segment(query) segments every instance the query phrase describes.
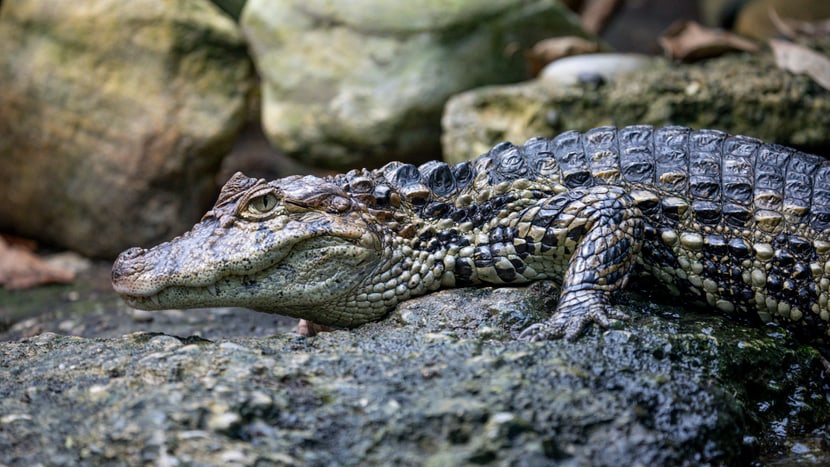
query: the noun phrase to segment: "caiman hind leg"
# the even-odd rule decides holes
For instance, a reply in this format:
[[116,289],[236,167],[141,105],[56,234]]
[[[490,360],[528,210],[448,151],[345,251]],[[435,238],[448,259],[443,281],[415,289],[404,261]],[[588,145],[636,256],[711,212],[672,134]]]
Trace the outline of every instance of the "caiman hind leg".
[[624,287],[643,242],[644,223],[641,211],[621,188],[613,186],[597,186],[586,189],[575,190],[568,195],[575,198],[549,227],[565,232],[564,237],[576,242],[576,248],[568,263],[563,279],[561,296],[554,314],[549,320],[530,326],[521,333],[521,338],[534,341],[543,339],[560,338],[575,339],[591,322],[607,328],[613,319],[627,320],[627,315],[610,304],[611,293]]

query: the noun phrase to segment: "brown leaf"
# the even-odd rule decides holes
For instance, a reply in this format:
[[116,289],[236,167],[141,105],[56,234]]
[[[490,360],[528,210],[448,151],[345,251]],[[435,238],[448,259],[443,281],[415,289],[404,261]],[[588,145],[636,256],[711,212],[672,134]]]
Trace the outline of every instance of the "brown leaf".
[[816,21],[805,21],[786,18],[782,18],[775,9],[770,9],[769,13],[770,19],[778,32],[782,35],[790,39],[805,38],[830,38],[830,20]]
[[673,59],[689,62],[720,55],[733,51],[757,52],[760,48],[755,42],[722,30],[704,27],[693,21],[682,21],[672,24],[658,39],[660,45],[668,56]]
[[822,87],[827,90],[830,90],[830,59],[825,55],[800,45],[787,41],[775,39],[771,39],[769,43],[774,55],[776,65],[780,68],[795,74],[805,74],[811,78]]
[[48,283],[70,283],[74,278],[75,274],[71,271],[57,268],[49,265],[43,260],[30,251],[23,247],[9,244],[0,236],[0,284],[9,289],[17,289],[28,288]]
[[549,63],[560,58],[575,55],[594,53],[599,51],[600,47],[597,42],[588,40],[577,36],[565,36],[563,37],[556,37],[542,40],[535,44],[527,53],[527,58],[533,74],[535,76]]

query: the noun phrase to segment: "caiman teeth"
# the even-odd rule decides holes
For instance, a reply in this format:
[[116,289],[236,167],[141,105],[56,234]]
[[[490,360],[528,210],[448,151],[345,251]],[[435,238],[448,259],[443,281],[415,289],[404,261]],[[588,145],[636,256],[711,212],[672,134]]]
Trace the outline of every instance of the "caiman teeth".
[[208,293],[212,296],[217,296],[218,294],[217,288],[215,284],[211,284],[205,287]]
[[149,299],[153,304],[157,306],[161,306],[160,299],[159,295],[157,294],[150,296]]

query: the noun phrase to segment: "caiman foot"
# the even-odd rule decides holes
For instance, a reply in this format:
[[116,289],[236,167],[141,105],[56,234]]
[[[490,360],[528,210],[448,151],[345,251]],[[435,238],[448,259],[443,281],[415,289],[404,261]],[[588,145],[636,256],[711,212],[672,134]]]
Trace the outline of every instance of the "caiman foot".
[[567,293],[562,296],[556,311],[549,320],[531,325],[520,334],[519,338],[533,342],[537,341],[563,338],[573,341],[593,322],[603,328],[609,328],[615,320],[628,320],[629,316],[615,307],[609,304],[604,294],[599,292],[583,290]]
[[297,333],[303,336],[312,337],[319,333],[323,332],[327,332],[334,331],[336,328],[318,324],[304,319],[300,319],[296,331]]

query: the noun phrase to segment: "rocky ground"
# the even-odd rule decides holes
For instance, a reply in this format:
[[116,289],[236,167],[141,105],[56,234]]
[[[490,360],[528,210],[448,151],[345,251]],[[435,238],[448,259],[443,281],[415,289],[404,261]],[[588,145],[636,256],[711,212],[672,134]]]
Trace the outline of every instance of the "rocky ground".
[[[654,297],[628,293],[619,300],[633,319],[607,330],[593,328],[578,341],[524,342],[516,336],[529,325],[547,317],[559,293],[549,282],[522,288],[476,288],[444,291],[406,302],[380,323],[306,338],[293,333],[297,321],[241,309],[174,310],[152,313],[128,309],[109,288],[109,262],[98,262],[79,274],[74,284],[19,291],[0,290],[0,465],[469,465],[830,465],[830,377],[818,349],[796,343],[781,327],[754,327]],[[236,170],[270,178],[311,170],[273,162],[264,134],[305,163],[377,167],[383,157],[434,157],[442,130],[445,158],[460,160],[476,156],[496,142],[608,124],[652,123],[715,127],[821,152],[827,148],[829,93],[813,81],[776,69],[769,53],[735,54],[690,65],[654,60],[623,78],[604,76],[593,56],[569,86],[542,78],[516,85],[479,88],[451,98],[440,130],[438,116],[449,95],[474,86],[520,80],[523,53],[507,45],[532,43],[540,19],[561,17],[570,32],[573,17],[548,0],[458,3],[460,15],[445,14],[456,2],[430,1],[420,15],[385,14],[390,2],[366,1],[363,9],[317,10],[294,0],[272,2],[231,0],[219,2],[232,20],[206,2],[67,2],[58,9],[42,0],[2,2],[0,74],[8,85],[0,89],[0,160],[9,180],[0,185],[0,227],[90,257],[111,257],[125,247],[170,238],[199,217],[220,184]],[[608,26],[635,42],[656,42],[656,31],[627,20]],[[279,49],[285,31],[314,41],[294,50]],[[414,20],[432,18],[440,27],[422,31]],[[626,2],[626,8],[653,8],[666,2]],[[281,118],[279,110],[297,104],[296,120]],[[377,18],[407,18],[406,23],[378,23]],[[275,18],[292,22],[289,29],[267,23]],[[518,13],[491,15],[500,4]],[[349,43],[354,57],[335,46]],[[319,82],[308,76],[341,77]]]
[[547,315],[557,291],[548,282],[522,288],[448,290],[405,303],[383,321],[350,331],[339,331],[306,338],[290,332],[296,322],[271,315],[233,309],[147,313],[130,310],[107,290],[105,262],[85,273],[78,284],[21,292],[0,291],[3,317],[19,303],[52,303],[51,312],[13,324],[0,337],[0,464],[213,464],[309,465],[360,464],[429,465],[489,464],[532,465],[684,465],[748,463],[754,461],[822,464],[830,460],[824,452],[830,447],[830,389],[817,350],[793,343],[781,328],[752,328],[709,314],[653,303],[651,298],[630,294],[623,297],[621,307],[633,316],[632,321],[610,330],[591,329],[581,340],[530,343],[515,339],[521,329]]

